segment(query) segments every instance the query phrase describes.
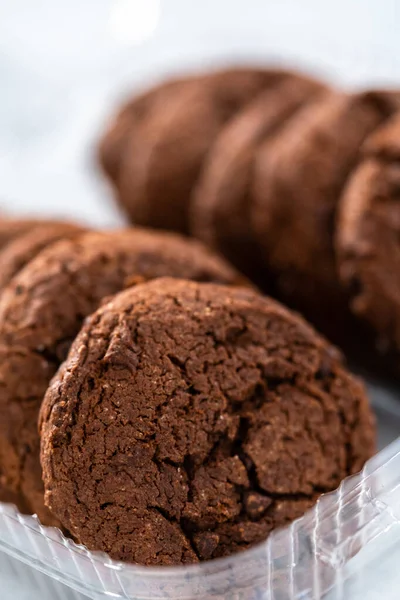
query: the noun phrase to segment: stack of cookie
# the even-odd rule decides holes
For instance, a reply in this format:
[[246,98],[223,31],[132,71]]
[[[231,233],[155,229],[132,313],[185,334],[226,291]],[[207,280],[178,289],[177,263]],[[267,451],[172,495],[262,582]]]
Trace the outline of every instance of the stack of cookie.
[[136,228],[105,232],[88,231],[73,224],[6,220],[0,221],[2,277],[0,303],[0,499],[17,503],[22,512],[36,513],[45,525],[56,525],[91,550],[103,550],[115,558],[150,565],[195,563],[244,549],[266,538],[270,531],[295,519],[313,505],[321,493],[335,489],[343,478],[359,470],[375,449],[374,419],[362,384],[348,373],[340,353],[300,317],[273,300],[260,294],[237,270],[201,243],[176,234]]
[[400,132],[400,92],[372,91],[354,94],[337,91],[305,76],[289,72],[242,69],[184,78],[163,84],[134,99],[122,109],[102,139],[100,150],[101,163],[113,184],[120,204],[134,223],[190,233],[218,251],[261,287],[302,312],[335,341],[348,341],[350,331],[359,335],[364,328],[354,327],[353,312],[375,338],[374,344],[380,351],[400,353],[400,317],[397,266],[400,213],[396,201],[399,188]]
[[[1,421],[1,485],[7,498],[13,498],[29,512],[36,513],[46,523],[53,522],[43,503],[43,489],[39,457],[39,439],[37,431],[38,411],[50,380],[63,360],[85,317],[91,314],[105,298],[140,280],[147,280],[166,275],[201,281],[210,281],[233,285],[239,284],[243,279],[234,269],[199,243],[168,233],[155,233],[136,229],[111,232],[85,232],[77,226],[63,223],[2,220],[0,224],[0,232],[4,228],[2,239],[6,242],[0,255],[3,285],[0,296],[0,404],[4,417]],[[6,282],[6,273],[11,279]]]

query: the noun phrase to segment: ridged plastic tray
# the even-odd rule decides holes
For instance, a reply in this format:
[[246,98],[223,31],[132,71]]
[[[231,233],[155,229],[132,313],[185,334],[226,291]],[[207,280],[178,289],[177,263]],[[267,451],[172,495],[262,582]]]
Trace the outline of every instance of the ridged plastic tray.
[[[93,553],[65,538],[59,530],[42,526],[35,517],[21,515],[12,505],[0,504],[0,567],[1,581],[8,582],[9,589],[17,581],[21,600],[37,598],[48,600],[119,598],[126,600],[191,599],[278,600],[312,600],[322,598],[374,598],[397,599],[400,580],[398,561],[400,554],[400,439],[396,439],[368,462],[361,473],[343,481],[338,490],[321,497],[314,509],[288,527],[272,534],[266,542],[248,551],[225,559],[207,562],[197,566],[177,568],[148,568],[115,562],[103,554]],[[394,391],[371,385],[370,390],[377,414],[380,442],[382,447],[400,431],[400,404]]]

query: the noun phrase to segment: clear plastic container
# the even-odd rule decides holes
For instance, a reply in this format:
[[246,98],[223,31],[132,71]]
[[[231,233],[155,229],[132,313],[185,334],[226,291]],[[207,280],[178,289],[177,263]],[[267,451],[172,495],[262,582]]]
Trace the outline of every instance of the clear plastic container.
[[[357,87],[372,84],[397,84],[400,78],[400,51],[395,2],[382,3],[376,0],[338,0],[334,3],[322,3],[318,0],[282,0],[270,3],[263,0],[204,0],[200,3],[181,0],[74,0],[67,2],[16,0],[0,0],[0,208],[13,208],[15,212],[71,217],[93,224],[112,225],[122,222],[108,189],[94,167],[94,146],[107,116],[127,93],[173,72],[237,63],[283,64],[325,77],[328,81]],[[274,532],[266,543],[238,555],[192,567],[156,569],[120,564],[103,555],[92,553],[64,538],[58,530],[43,528],[34,517],[21,516],[12,505],[0,505],[0,600],[66,600],[116,598],[135,600],[179,599],[285,600],[348,599],[398,599],[400,580],[400,439],[400,391],[370,382],[371,395],[378,419],[380,451],[365,467],[362,473],[343,482],[338,491],[323,496],[313,510],[284,530]]]
[[[119,563],[102,554],[90,552],[66,539],[59,530],[42,527],[34,517],[22,516],[12,505],[0,504],[0,572],[10,587],[14,585],[22,600],[36,598],[34,590],[42,600],[76,599],[82,597],[79,593],[93,599],[118,598],[129,600],[155,600],[169,598],[176,600],[230,599],[239,600],[312,600],[322,597],[353,600],[375,598],[398,599],[400,543],[400,440],[396,439],[383,449],[367,463],[362,473],[345,480],[337,491],[322,496],[315,508],[287,528],[274,532],[266,542],[248,551],[223,559],[203,563],[198,566],[171,568],[150,568]],[[371,393],[377,413],[380,442],[384,446],[400,432],[400,403],[394,392],[378,386],[371,386]]]

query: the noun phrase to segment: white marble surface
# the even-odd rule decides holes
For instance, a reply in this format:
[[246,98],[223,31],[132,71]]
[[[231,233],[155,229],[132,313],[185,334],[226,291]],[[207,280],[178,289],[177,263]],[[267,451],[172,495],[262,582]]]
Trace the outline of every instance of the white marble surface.
[[[298,66],[326,77],[330,81],[358,87],[370,84],[398,84],[400,80],[400,2],[396,0],[337,0],[331,3],[315,0],[98,0],[0,0],[0,209],[14,212],[75,217],[81,221],[101,225],[120,223],[121,218],[113,203],[109,190],[96,170],[93,148],[101,127],[112,108],[129,90],[170,72],[194,67],[257,60]],[[42,593],[23,590],[10,578],[2,580],[1,600],[33,600],[44,597]]]

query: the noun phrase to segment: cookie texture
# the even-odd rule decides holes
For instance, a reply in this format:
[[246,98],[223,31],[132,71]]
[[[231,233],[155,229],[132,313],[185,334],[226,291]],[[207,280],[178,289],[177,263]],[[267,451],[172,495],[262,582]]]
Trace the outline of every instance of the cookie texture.
[[99,142],[99,161],[106,174],[115,182],[118,180],[120,167],[125,150],[130,137],[135,136],[140,122],[150,114],[159,101],[164,101],[170,92],[179,88],[183,88],[192,81],[189,76],[183,80],[169,80],[145,92],[134,98],[125,104],[114,118]]
[[[341,199],[365,155],[365,142],[400,110],[399,91],[377,90],[354,93],[335,91],[308,77],[286,71],[243,68],[168,81],[133,100],[120,113],[103,139],[102,150],[104,168],[113,182],[118,200],[134,222],[160,228],[187,232],[218,251],[257,285],[304,314],[310,321],[357,360],[359,344],[353,341],[363,339],[362,346],[372,349],[370,326],[377,331],[378,345],[383,348],[388,342],[382,332],[391,317],[363,315],[371,310],[361,307],[360,294],[351,290],[347,280],[357,280],[343,264],[343,253],[339,220]],[[389,143],[387,132],[382,153],[397,152],[398,144],[395,131]]]
[[107,233],[87,233],[74,240],[61,241],[44,250],[21,271],[2,292],[0,299],[0,409],[2,416],[0,420],[0,483],[3,488],[21,496],[22,502],[46,524],[55,523],[43,504],[43,491],[39,458],[39,441],[37,429],[38,411],[49,382],[63,360],[85,317],[93,312],[106,297],[140,281],[166,275],[204,281],[213,281],[236,285],[244,280],[234,269],[199,243],[171,234],[132,229]]
[[6,245],[39,225],[45,223],[52,223],[50,221],[31,219],[22,219],[7,217],[0,215],[0,250],[6,247]]
[[56,222],[46,222],[42,223],[38,222],[37,224],[32,224],[32,228],[28,231],[18,236],[14,240],[9,242],[6,246],[0,253],[0,290],[6,286],[16,274],[47,246],[61,239],[67,239],[76,237],[86,231],[81,227],[72,223]]
[[292,521],[313,504],[321,493],[335,488],[345,476],[358,471],[374,451],[374,423],[363,387],[345,370],[340,355],[303,320],[275,302],[249,289],[166,279],[145,283],[118,294],[87,320],[71,348],[67,359],[50,385],[40,412],[41,448],[46,503],[75,538],[92,549],[107,551],[113,558],[150,565],[186,564],[230,554],[265,539],[271,530]]
[[322,84],[307,78],[293,75],[275,86],[261,93],[231,120],[221,132],[208,154],[205,166],[193,194],[190,210],[192,234],[218,250],[242,271],[262,285],[269,274],[260,258],[260,249],[257,243],[250,217],[253,198],[253,182],[255,161],[259,147],[280,133],[280,128],[293,118],[301,107],[326,89]]
[[221,130],[229,120],[262,90],[271,89],[281,81],[294,76],[285,71],[242,68],[221,71],[193,78],[160,95],[154,91],[157,97],[149,112],[141,118],[134,135],[129,134],[116,176],[117,197],[133,222],[138,224],[188,233],[189,210],[192,191],[202,170],[208,152]]
[[382,353],[398,354],[400,347],[400,203],[400,113],[368,139],[365,144],[363,157],[348,183],[341,200],[336,242],[341,278],[348,288],[351,298],[351,307],[355,314],[369,323],[375,333],[377,346]]
[[347,313],[347,297],[343,292],[338,279],[333,240],[338,204],[344,187],[357,162],[363,142],[371,133],[395,112],[399,105],[400,95],[388,92],[369,92],[351,95],[331,92],[304,107],[281,131],[271,144],[269,140],[259,151],[256,161],[254,188],[254,201],[252,205],[252,222],[266,264],[277,274],[280,293],[283,299],[302,310],[311,318],[315,318],[322,308],[324,322],[330,321],[332,330],[337,328],[343,315]]

